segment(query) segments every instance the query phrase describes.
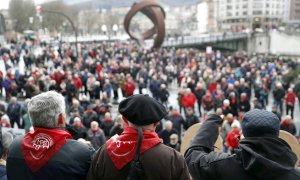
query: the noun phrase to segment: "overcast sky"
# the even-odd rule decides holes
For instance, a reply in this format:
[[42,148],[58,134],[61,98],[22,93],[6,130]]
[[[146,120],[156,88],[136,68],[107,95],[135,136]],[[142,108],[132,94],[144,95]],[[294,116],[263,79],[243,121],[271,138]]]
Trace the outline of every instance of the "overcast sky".
[[9,1],[10,0],[1,0],[0,7],[0,9],[8,9]]

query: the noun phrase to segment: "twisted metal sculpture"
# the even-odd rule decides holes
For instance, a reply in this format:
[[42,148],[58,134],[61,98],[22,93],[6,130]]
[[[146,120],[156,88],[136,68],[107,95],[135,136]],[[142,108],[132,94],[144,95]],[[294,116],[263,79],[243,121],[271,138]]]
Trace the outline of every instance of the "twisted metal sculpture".
[[[144,1],[137,3],[135,3],[127,14],[124,20],[124,24],[125,30],[129,35],[132,39],[136,40],[141,46],[145,40],[150,38],[156,34],[156,36],[152,48],[159,48],[162,44],[164,40],[165,34],[165,23],[164,21],[165,17],[165,13],[162,7],[159,3],[158,1],[152,0],[144,0]],[[130,27],[130,23],[132,19],[138,11],[142,13],[150,19],[154,25],[154,27],[143,33],[142,34],[139,38],[137,34],[133,34],[129,29]]]

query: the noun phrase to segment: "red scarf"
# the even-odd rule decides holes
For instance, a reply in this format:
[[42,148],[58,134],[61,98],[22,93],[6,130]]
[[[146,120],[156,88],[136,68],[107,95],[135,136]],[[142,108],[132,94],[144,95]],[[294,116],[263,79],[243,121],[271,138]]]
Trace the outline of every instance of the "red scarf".
[[22,141],[22,150],[26,164],[28,165],[32,172],[35,172],[45,165],[60,148],[66,143],[67,139],[73,138],[72,137],[67,131],[56,129],[54,129],[34,128],[35,131],[32,133],[27,133],[24,137]]
[[172,116],[178,117],[179,115],[180,117],[180,113],[178,112],[172,112]]
[[[120,136],[114,135],[111,139],[107,141],[106,145],[105,145],[109,156],[115,166],[118,170],[122,169],[122,168],[134,159],[138,137],[138,131],[131,127],[127,127],[124,131]],[[140,154],[148,150],[161,142],[159,138],[155,132],[143,131],[143,138],[140,151]]]
[[104,118],[104,120],[103,121],[108,123],[112,122],[112,118]]

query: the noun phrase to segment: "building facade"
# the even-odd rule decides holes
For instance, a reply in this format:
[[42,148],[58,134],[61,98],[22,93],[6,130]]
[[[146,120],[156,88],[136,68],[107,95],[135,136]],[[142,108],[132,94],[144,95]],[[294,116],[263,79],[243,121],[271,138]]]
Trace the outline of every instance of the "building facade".
[[246,29],[250,30],[261,29],[266,29],[276,27],[281,23],[288,20],[290,16],[290,0],[214,0],[218,5],[218,11],[217,20],[220,24],[221,29],[226,30],[238,31],[242,31]]
[[290,0],[290,15],[289,20],[294,21],[300,21],[300,0]]
[[214,32],[218,31],[218,24],[217,20],[218,10],[217,12],[218,7],[218,3],[217,3],[213,0],[205,0],[201,2],[200,2],[197,7],[197,15],[198,31],[199,33],[203,33]]

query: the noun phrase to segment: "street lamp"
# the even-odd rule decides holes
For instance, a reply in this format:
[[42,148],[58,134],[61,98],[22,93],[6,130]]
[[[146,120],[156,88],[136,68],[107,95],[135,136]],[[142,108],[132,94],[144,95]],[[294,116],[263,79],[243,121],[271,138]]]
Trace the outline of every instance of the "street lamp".
[[118,25],[114,24],[112,28],[116,37],[117,34],[118,28]]
[[34,29],[33,26],[34,21],[34,17],[29,17],[29,22],[31,25],[32,31]]
[[104,34],[105,36],[107,31],[107,26],[106,25],[102,25],[101,28],[101,29]]
[[33,24],[34,20],[34,18],[33,17],[29,17],[29,23],[32,24]]

